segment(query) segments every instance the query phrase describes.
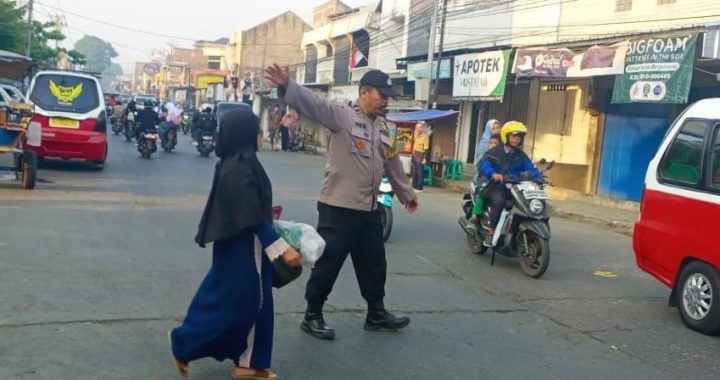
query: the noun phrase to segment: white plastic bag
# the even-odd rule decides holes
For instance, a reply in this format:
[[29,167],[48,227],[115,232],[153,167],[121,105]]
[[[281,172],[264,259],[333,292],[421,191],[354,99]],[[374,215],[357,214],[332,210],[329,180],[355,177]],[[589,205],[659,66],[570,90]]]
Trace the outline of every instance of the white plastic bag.
[[307,224],[288,221],[279,220],[275,222],[275,227],[279,234],[294,248],[300,253],[306,263],[314,264],[320,258],[323,253],[326,244],[324,240],[313,227]]

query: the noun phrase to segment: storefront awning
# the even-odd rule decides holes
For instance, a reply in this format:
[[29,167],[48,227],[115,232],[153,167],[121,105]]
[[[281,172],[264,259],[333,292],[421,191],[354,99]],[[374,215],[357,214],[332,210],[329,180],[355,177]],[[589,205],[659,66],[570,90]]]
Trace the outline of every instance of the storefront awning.
[[400,123],[417,122],[421,121],[430,122],[440,119],[456,115],[459,111],[447,110],[423,110],[425,111],[420,111],[400,113],[390,113],[386,115],[386,120],[391,122]]
[[0,77],[18,81],[20,81],[27,70],[33,63],[30,58],[8,51],[0,50]]

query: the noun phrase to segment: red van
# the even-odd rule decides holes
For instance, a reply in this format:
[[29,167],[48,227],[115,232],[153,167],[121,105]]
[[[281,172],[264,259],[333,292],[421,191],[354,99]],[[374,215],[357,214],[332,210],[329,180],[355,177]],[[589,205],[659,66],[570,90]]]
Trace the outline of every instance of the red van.
[[720,334],[720,214],[720,98],[702,100],[689,106],[672,125],[647,171],[640,215],[635,225],[633,244],[638,266],[671,288],[670,305],[678,307],[680,315],[688,327],[706,334]]
[[42,142],[40,147],[34,147],[30,150],[35,151],[39,158],[47,157],[88,160],[101,170],[104,166],[108,148],[105,104],[100,84],[96,78],[85,74],[63,71],[42,71],[37,74],[32,81],[27,98],[34,105],[35,111],[34,120],[42,126]]

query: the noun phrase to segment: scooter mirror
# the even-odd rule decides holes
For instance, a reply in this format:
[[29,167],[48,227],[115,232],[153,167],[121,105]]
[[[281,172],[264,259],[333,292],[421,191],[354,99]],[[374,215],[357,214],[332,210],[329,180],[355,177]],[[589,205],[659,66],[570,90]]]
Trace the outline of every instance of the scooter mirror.
[[549,170],[553,168],[555,164],[555,163],[554,159],[553,161],[549,162],[546,167],[546,170]]

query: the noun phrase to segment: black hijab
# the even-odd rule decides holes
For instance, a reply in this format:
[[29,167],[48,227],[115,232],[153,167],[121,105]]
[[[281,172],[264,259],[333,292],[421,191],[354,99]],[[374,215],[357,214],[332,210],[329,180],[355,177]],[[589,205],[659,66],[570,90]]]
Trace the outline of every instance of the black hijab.
[[227,112],[220,122],[218,143],[216,149],[216,153],[220,160],[216,165],[212,187],[199,226],[199,230],[195,240],[202,248],[207,243],[223,240],[235,236],[245,229],[262,223],[272,221],[272,190],[270,180],[257,158],[257,139],[260,129],[259,119],[252,111],[244,107]]

